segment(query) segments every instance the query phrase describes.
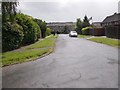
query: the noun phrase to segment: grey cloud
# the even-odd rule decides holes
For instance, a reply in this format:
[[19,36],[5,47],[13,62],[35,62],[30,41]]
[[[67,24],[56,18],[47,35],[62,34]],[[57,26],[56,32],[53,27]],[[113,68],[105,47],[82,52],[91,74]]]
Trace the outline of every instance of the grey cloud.
[[89,16],[87,17],[91,17],[92,16],[94,21],[101,21],[108,15],[113,14],[113,13],[118,11],[118,6],[117,8],[118,3],[114,2],[103,2],[105,3],[101,2],[69,2],[62,6],[62,4],[58,2],[21,2],[19,8],[17,8],[21,10],[21,12],[22,12],[30,15],[34,17],[42,19],[49,22],[52,21],[75,21],[76,19],[76,18],[80,17],[82,20],[85,14]]

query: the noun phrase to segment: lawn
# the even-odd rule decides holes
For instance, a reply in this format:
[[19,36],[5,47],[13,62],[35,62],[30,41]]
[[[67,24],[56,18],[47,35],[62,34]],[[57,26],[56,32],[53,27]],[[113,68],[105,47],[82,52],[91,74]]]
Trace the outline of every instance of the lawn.
[[106,38],[100,37],[96,37],[94,38],[90,38],[89,40],[100,43],[112,46],[116,47],[120,47],[120,41],[119,41],[116,39]]
[[39,41],[33,44],[23,47],[19,49],[3,53],[2,56],[2,66],[6,66],[8,65],[20,63],[32,60],[34,60],[40,57],[53,51],[55,43],[57,36],[52,36],[53,35],[49,36],[49,37]]
[[79,38],[90,38],[92,36],[88,35],[78,35]]

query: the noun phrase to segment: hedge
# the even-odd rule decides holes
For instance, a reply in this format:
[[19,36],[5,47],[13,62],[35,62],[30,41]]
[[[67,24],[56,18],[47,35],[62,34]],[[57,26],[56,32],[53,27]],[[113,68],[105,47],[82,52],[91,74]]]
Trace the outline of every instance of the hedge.
[[21,43],[22,43],[23,37],[24,36],[23,31],[22,33],[23,28],[17,24],[12,24],[9,22],[7,22],[3,24],[2,31],[2,37],[3,35],[2,40],[2,50],[3,52],[6,51],[15,49],[19,47],[20,47]]
[[49,28],[47,28],[45,33],[47,37],[48,36],[51,35],[51,29]]
[[8,17],[8,20],[3,22],[2,25],[2,48],[3,52],[6,51],[13,50],[20,47],[21,46],[30,44],[36,42],[40,37],[40,28],[37,23],[33,20],[33,18],[27,15],[22,14],[18,14],[13,18],[17,21],[11,22],[10,21]]
[[40,35],[40,28],[37,23],[33,20],[33,18],[27,15],[21,14],[17,14],[16,17],[16,22],[23,27],[23,31],[24,35],[23,42],[22,40],[23,45],[25,45],[33,43],[39,39]]
[[45,38],[46,35],[45,35],[47,27],[46,25],[48,24],[46,22],[39,19],[34,19],[34,21],[39,25],[41,32],[40,30],[41,34],[41,38]]
[[82,34],[85,35],[89,35],[90,33],[90,31],[91,27],[84,27],[86,28],[82,28]]

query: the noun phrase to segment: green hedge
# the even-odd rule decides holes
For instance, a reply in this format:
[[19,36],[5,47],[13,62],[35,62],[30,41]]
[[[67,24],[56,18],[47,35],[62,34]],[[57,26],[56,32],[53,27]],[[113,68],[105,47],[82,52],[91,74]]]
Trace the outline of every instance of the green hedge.
[[86,28],[82,28],[82,34],[85,35],[89,35],[90,33],[90,31],[91,27],[84,27]]
[[17,23],[23,27],[23,31],[24,35],[23,42],[21,43],[25,44],[29,44],[33,43],[39,39],[40,35],[40,28],[36,22],[34,22],[33,18],[27,15],[22,14],[18,14],[17,13],[16,18]]
[[45,35],[47,27],[46,24],[47,26],[46,22],[39,19],[34,19],[34,20],[39,26],[41,30],[41,37],[44,38],[45,38],[46,35]]
[[21,45],[23,38],[24,35],[22,31],[24,29],[22,27],[17,24],[12,24],[9,22],[7,22],[3,24],[2,31],[2,37],[3,35],[2,40],[2,47],[3,53],[5,51],[12,50],[17,48]]
[[33,20],[33,18],[27,15],[22,14],[18,14],[13,18],[17,21],[11,22],[10,23],[9,17],[7,21],[2,22],[2,37],[3,35],[2,40],[2,48],[3,52],[6,51],[13,50],[21,46],[30,44],[36,42],[40,37],[40,28],[37,23]]
[[47,37],[48,36],[51,35],[51,29],[49,28],[47,28],[45,33]]

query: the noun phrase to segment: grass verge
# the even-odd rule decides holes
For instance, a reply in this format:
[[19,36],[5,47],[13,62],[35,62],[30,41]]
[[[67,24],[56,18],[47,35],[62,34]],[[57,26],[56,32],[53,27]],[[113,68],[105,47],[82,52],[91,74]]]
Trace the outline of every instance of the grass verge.
[[96,37],[94,38],[90,38],[89,40],[100,43],[112,46],[120,48],[120,41],[115,39],[108,38]]
[[51,36],[53,35],[49,36],[50,37],[43,39],[45,40],[39,41],[31,45],[24,47],[23,48],[8,52],[3,53],[2,56],[2,66],[6,66],[10,65],[24,62],[37,59],[37,58],[42,56],[53,51],[55,43],[57,36]]
[[90,38],[92,36],[88,35],[78,35],[79,38]]

